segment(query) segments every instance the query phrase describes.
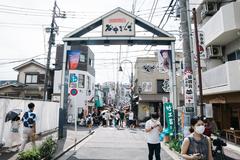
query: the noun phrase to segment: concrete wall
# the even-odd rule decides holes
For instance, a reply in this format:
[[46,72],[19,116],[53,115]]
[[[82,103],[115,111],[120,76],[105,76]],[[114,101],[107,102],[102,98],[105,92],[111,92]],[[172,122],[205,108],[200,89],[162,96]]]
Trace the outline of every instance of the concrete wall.
[[[28,111],[28,107],[27,105],[31,102],[35,103],[35,108],[34,112],[36,113],[37,117],[36,126],[36,130],[37,134],[40,133],[45,132],[47,131],[58,127],[59,113],[59,107],[60,107],[59,103],[51,102],[39,101],[35,101],[11,99],[0,99],[0,143],[3,142],[8,143],[10,139],[8,138],[11,124],[11,122],[5,122],[5,117],[8,112],[14,109],[20,109],[23,111],[21,115],[22,116],[25,111]],[[19,138],[16,144],[20,144],[21,142],[21,138],[22,136],[19,136]],[[20,135],[21,135],[22,131],[22,125],[21,123],[20,131]]]

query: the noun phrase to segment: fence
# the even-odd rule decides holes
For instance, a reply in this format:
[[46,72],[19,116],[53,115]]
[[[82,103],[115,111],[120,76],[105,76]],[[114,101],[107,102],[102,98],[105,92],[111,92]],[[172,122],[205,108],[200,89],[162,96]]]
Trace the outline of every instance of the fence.
[[[6,114],[10,111],[14,109],[21,109],[22,111],[21,117],[25,111],[28,111],[28,104],[32,101],[35,105],[34,113],[35,112],[37,116],[36,123],[36,133],[38,134],[50,130],[54,129],[58,127],[59,115],[59,107],[60,107],[59,103],[54,102],[50,102],[33,100],[28,100],[8,99],[0,99],[0,143],[3,144],[8,144],[9,138],[9,134],[11,125],[11,121],[5,122],[5,120]],[[19,135],[19,140],[15,143],[20,144],[21,140]],[[19,130],[21,136],[22,130],[22,126],[21,124],[20,131]]]

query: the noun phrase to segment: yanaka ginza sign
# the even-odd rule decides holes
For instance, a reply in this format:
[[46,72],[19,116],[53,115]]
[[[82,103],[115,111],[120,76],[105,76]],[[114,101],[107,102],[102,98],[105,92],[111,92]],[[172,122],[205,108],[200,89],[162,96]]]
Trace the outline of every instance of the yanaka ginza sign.
[[131,17],[121,12],[115,12],[103,20],[102,26],[103,26],[102,32],[102,36],[135,36],[135,20]]

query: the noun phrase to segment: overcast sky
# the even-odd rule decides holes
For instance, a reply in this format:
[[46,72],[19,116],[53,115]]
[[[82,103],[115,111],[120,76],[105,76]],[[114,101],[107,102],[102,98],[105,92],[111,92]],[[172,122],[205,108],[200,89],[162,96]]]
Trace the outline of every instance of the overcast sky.
[[[45,32],[45,28],[50,26],[54,0],[0,0],[0,50],[1,54],[0,61],[0,80],[17,80],[17,73],[12,68],[24,62],[33,58],[44,64],[46,63],[47,49],[47,43],[49,36],[49,34]],[[132,8],[133,0],[58,0],[57,3],[61,11],[66,11],[67,18],[63,19],[57,19],[56,21],[59,27],[59,34],[56,38],[56,43],[62,43],[62,37],[72,31],[108,12],[118,7],[121,7],[126,10],[131,12]],[[89,46],[95,54],[96,83],[101,83],[107,81],[116,81],[118,52],[120,52],[120,46]],[[149,17],[152,6],[155,0],[136,0],[135,14],[146,20],[151,21],[154,25],[158,25],[166,9],[170,2],[170,0],[159,0],[152,21]],[[140,51],[151,47],[149,46],[135,46],[131,47],[125,46],[121,46],[121,60],[126,59],[130,60],[134,62],[137,56],[151,56],[154,52]],[[175,31],[179,30],[179,18],[178,20],[174,17],[175,13],[170,18],[164,29],[175,35],[179,34]],[[123,67],[125,72],[119,74],[119,79],[126,82],[129,80],[130,72],[130,64],[125,64]],[[99,28],[91,33],[91,35],[100,35]],[[53,47],[52,58],[52,63],[54,63],[55,55],[55,47]],[[153,50],[159,48],[168,48],[166,46],[150,48]],[[176,47],[178,50],[182,46],[177,43]],[[137,50],[139,52],[130,52]],[[164,25],[166,19],[163,22]]]

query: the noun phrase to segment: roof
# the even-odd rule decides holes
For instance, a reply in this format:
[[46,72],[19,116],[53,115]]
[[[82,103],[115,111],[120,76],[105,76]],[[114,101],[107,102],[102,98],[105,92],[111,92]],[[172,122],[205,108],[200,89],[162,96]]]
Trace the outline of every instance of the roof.
[[17,82],[14,83],[6,84],[1,85],[0,88],[0,89],[8,87],[18,87],[27,86],[25,84]]
[[31,60],[19,65],[19,66],[14,67],[13,69],[17,71],[23,67],[24,67],[30,64],[34,64],[42,68],[46,69],[46,66],[38,62],[33,59]]
[[[66,35],[63,39],[63,41],[67,41],[72,43],[90,45],[97,45],[95,44],[101,45],[106,43],[110,45],[128,44],[130,44],[128,43],[141,45],[142,44],[152,44],[159,45],[157,44],[164,45],[170,45],[172,41],[175,41],[175,37],[169,33],[148,22],[141,18],[119,7],[111,11],[81,27],[73,31]],[[101,25],[102,25],[103,19],[104,19],[113,14],[117,12],[121,12],[126,15],[134,19],[135,20],[135,24],[141,27],[154,34],[156,36],[146,37],[148,36],[138,37],[80,37]]]

